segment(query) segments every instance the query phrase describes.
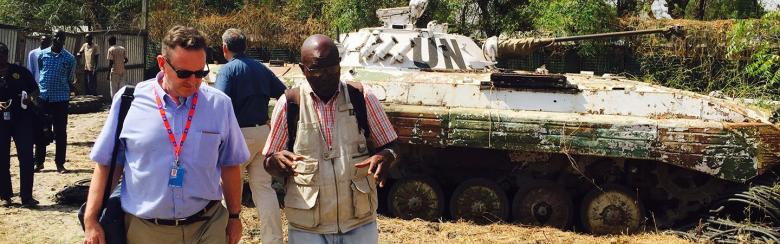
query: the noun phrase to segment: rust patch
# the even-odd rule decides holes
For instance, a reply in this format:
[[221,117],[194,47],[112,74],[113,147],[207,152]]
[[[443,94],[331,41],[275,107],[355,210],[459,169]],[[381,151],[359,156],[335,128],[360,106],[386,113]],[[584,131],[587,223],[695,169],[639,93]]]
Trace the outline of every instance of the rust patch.
[[698,117],[696,116],[682,114],[678,114],[670,112],[664,112],[666,113],[654,114],[649,114],[648,117],[654,119],[698,119]]

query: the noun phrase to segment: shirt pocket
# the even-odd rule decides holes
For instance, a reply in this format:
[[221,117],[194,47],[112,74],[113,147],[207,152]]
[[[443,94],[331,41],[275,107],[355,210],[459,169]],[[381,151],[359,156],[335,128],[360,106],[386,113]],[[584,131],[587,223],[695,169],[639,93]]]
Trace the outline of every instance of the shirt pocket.
[[219,133],[215,133],[206,131],[201,131],[199,137],[197,151],[193,154],[197,156],[197,157],[193,159],[199,161],[197,165],[202,165],[212,167],[216,167],[218,159],[219,153],[219,148],[221,145],[221,136]]

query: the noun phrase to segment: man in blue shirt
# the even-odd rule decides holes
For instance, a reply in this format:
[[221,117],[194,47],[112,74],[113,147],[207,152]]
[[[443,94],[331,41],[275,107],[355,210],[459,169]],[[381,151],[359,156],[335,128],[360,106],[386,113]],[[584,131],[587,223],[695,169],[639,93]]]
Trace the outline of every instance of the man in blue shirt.
[[242,164],[242,168],[246,168],[254,202],[258,212],[261,227],[263,243],[281,244],[283,240],[281,225],[280,211],[275,191],[271,188],[272,178],[265,170],[263,166],[264,156],[261,152],[271,129],[267,124],[268,120],[268,105],[270,97],[277,98],[283,94],[286,87],[265,65],[243,54],[247,47],[245,35],[238,29],[231,29],[225,31],[222,37],[223,43],[223,53],[229,62],[220,69],[216,79],[215,87],[227,94],[232,100],[234,109],[243,135],[250,151],[250,159]]
[[[53,32],[53,39],[52,46],[41,51],[38,58],[38,65],[40,72],[40,77],[38,81],[40,90],[39,103],[43,111],[51,116],[55,138],[56,147],[55,162],[58,173],[63,173],[67,172],[64,166],[66,158],[67,135],[66,131],[68,114],[68,103],[70,96],[70,83],[72,82],[75,69],[75,59],[73,55],[63,48],[66,38],[64,32],[58,31]],[[36,146],[35,155],[36,171],[40,171],[43,167],[46,153],[46,147],[40,144]]]
[[[241,236],[242,226],[239,218],[241,173],[239,165],[250,157],[233,111],[230,98],[216,89],[201,85],[203,77],[208,74],[206,67],[206,39],[200,31],[190,27],[176,26],[169,30],[162,42],[162,54],[157,56],[158,65],[161,71],[156,78],[139,83],[134,92],[135,97],[129,110],[120,136],[121,148],[117,162],[123,179],[121,186],[121,204],[124,211],[128,243],[237,243]],[[85,243],[104,243],[103,231],[97,220],[103,196],[105,185],[97,182],[106,182],[112,152],[121,96],[115,96],[107,121],[93,148],[91,159],[97,162],[90,187],[85,214]],[[227,209],[219,202],[224,197]],[[116,177],[112,183],[116,186]]]

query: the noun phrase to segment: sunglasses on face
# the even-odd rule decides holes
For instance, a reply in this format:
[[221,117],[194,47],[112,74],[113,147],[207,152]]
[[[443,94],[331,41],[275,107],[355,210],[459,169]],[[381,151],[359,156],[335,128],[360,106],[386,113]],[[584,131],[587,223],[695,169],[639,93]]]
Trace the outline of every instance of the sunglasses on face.
[[165,62],[174,70],[178,78],[182,79],[186,79],[192,76],[193,74],[197,78],[202,78],[208,75],[210,71],[210,70],[207,64],[206,66],[206,70],[195,71],[185,70],[179,70],[173,66],[167,58],[164,58]]
[[302,64],[299,64],[302,68],[304,70],[310,75],[315,77],[319,77],[328,74],[336,73],[339,69],[340,68],[339,64],[333,65],[328,67],[320,68],[310,68],[305,65],[301,63]]

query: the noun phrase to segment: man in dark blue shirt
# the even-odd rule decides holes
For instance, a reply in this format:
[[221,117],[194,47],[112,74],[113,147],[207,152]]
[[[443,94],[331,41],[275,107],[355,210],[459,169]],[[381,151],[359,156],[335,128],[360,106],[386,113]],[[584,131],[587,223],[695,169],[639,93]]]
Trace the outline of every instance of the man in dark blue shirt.
[[222,36],[224,56],[229,62],[220,69],[214,86],[229,96],[232,100],[235,113],[242,132],[250,152],[250,160],[240,165],[248,171],[250,187],[260,220],[263,243],[282,243],[282,236],[280,212],[275,192],[271,187],[272,178],[265,170],[263,166],[264,157],[261,153],[270,131],[268,124],[268,104],[271,97],[279,98],[287,88],[266,66],[244,54],[247,45],[245,36],[239,29],[227,29]]

